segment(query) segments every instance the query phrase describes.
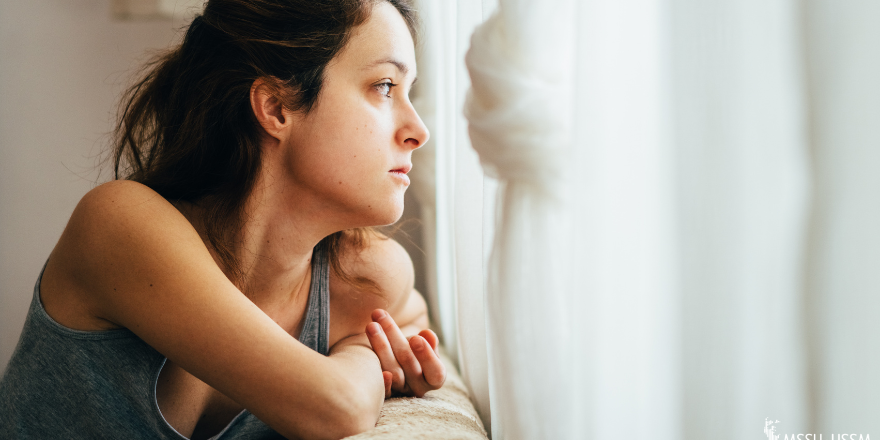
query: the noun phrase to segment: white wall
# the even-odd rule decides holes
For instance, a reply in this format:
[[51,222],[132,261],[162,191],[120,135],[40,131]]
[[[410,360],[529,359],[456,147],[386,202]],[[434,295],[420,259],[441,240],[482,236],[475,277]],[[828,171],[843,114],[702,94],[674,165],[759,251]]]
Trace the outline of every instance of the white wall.
[[[167,46],[176,38],[175,26],[182,25],[168,20],[129,22],[112,20],[110,0],[0,0],[0,370],[4,369],[19,337],[36,278],[80,197],[96,184],[96,160],[106,149],[118,95],[149,49]],[[101,181],[110,177],[106,172]]]

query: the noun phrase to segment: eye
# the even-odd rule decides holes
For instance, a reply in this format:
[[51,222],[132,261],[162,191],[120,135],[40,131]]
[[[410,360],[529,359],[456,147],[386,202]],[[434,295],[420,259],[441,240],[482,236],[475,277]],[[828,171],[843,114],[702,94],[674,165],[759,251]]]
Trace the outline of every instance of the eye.
[[382,83],[373,86],[384,96],[390,98],[391,89],[398,85],[387,81]]

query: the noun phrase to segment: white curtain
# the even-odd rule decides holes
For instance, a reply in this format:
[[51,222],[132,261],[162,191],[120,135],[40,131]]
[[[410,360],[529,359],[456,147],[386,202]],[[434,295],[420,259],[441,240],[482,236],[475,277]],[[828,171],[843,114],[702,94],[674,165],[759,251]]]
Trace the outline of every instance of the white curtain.
[[433,270],[430,294],[433,316],[458,361],[483,418],[495,439],[555,439],[746,439],[807,433],[880,435],[880,336],[875,323],[880,315],[880,55],[880,2],[841,0],[501,0],[496,12],[491,3],[423,0],[418,3],[427,29],[420,57],[419,110],[429,123],[434,140],[415,158],[426,170],[426,230]]
[[[880,3],[849,0],[714,0],[500,0],[499,11],[476,30],[467,60],[473,85],[466,108],[473,145],[488,175],[499,178],[499,198],[483,200],[497,212],[491,258],[486,268],[492,431],[494,439],[590,438],[723,439],[762,438],[768,418],[775,433],[880,434],[880,334],[873,323],[880,314],[880,154]],[[455,240],[457,246],[474,246],[479,242]],[[459,321],[459,332],[474,324]],[[455,274],[465,270],[456,259]]]

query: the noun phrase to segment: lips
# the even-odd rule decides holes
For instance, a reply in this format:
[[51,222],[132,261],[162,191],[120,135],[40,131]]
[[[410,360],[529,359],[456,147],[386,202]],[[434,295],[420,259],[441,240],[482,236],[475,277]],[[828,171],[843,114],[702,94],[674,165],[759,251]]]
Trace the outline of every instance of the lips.
[[410,182],[409,178],[406,174],[411,170],[412,166],[411,164],[406,164],[404,165],[388,171],[390,172],[395,179],[402,183],[406,186],[409,186]]
[[411,164],[407,164],[391,170],[389,170],[389,172],[406,174],[412,169],[412,165]]

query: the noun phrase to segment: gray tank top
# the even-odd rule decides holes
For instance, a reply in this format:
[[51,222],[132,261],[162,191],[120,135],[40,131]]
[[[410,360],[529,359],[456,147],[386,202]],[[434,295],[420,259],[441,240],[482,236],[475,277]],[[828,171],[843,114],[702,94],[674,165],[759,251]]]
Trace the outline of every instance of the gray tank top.
[[[156,383],[166,358],[127,329],[93,332],[73,330],[58,324],[45,312],[40,299],[41,271],[20,340],[0,382],[0,439],[186,439],[166,422],[158,407],[156,396]],[[329,267],[325,247],[320,243],[313,251],[312,274],[307,310],[299,340],[305,345],[327,356],[329,351]],[[215,439],[278,439],[282,437],[247,411],[242,411]]]

